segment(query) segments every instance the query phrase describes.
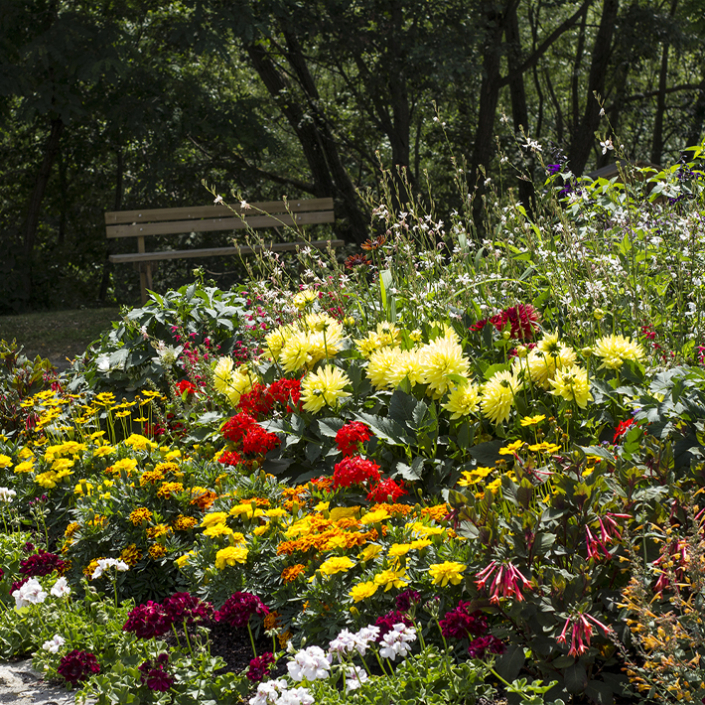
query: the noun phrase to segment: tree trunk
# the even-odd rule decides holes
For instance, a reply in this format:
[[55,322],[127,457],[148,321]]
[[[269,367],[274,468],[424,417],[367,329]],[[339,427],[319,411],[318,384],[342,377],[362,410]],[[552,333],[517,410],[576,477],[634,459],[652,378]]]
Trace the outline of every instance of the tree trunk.
[[610,59],[613,35],[619,9],[619,0],[604,0],[601,20],[593,48],[586,100],[583,116],[579,124],[574,128],[569,149],[569,163],[572,171],[577,175],[582,175],[590,155],[594,142],[595,132],[599,126],[600,114],[600,106],[594,95],[604,95],[607,71]]
[[60,138],[64,125],[60,118],[53,118],[51,122],[51,129],[44,148],[44,156],[36,178],[34,188],[30,197],[24,229],[24,256],[29,258],[34,248],[41,209],[41,205],[52,168],[58,154]]
[[[659,85],[657,99],[657,106],[654,121],[651,155],[651,162],[655,164],[660,164],[663,148],[663,124],[666,102],[667,77],[668,73],[668,59],[670,44],[667,38],[663,45],[659,78]],[[672,0],[671,4],[670,13],[672,19],[674,15],[677,7],[678,0]]]
[[[512,7],[507,15],[505,25],[505,36],[508,47],[508,57],[509,87],[514,127],[517,138],[521,138],[523,133],[528,136],[529,132],[529,122],[525,88],[523,74],[520,69],[522,54],[521,41],[516,7]],[[529,151],[526,156],[529,167],[529,181],[523,173],[519,175],[518,183],[519,199],[528,212],[533,209],[533,200],[534,194],[533,183],[530,179],[533,171],[533,156]]]
[[705,124],[705,76],[700,84],[695,102],[691,111],[691,117],[689,129],[686,138],[686,146],[694,146],[700,143],[704,122]]

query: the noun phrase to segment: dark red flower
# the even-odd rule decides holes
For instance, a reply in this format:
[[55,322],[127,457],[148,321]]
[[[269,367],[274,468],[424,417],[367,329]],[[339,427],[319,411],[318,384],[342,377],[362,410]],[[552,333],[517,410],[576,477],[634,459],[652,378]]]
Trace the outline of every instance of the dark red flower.
[[365,459],[359,456],[346,457],[334,466],[333,485],[335,488],[344,487],[349,487],[355,484],[363,485],[367,481],[374,485],[379,482],[380,476],[379,465],[373,461]]
[[26,578],[16,581],[12,583],[9,592],[11,596],[16,590],[17,590],[21,588],[24,584],[28,582],[29,578],[30,577],[26,577]]
[[223,621],[235,627],[246,627],[251,617],[255,615],[265,617],[269,614],[269,610],[256,595],[246,592],[235,592],[224,604],[222,608],[215,613],[215,621],[219,622]]
[[0,570],[0,581],[2,581],[4,577],[5,573],[3,569],[1,567]]
[[206,624],[212,620],[214,610],[211,604],[196,597],[187,592],[179,592],[163,600],[161,604],[169,618],[177,625],[182,625],[185,620],[188,626],[195,624],[198,625]]
[[167,692],[175,682],[175,678],[166,672],[166,667],[168,663],[169,657],[167,653],[162,653],[153,661],[150,659],[141,664],[138,668],[141,674],[140,678],[142,684],[146,684],[149,689],[160,692]]
[[487,652],[494,654],[500,654],[504,653],[506,649],[506,645],[493,635],[488,634],[483,636],[478,637],[471,641],[468,648],[468,653],[471,658],[476,658],[480,659],[484,657]]
[[446,613],[444,619],[439,622],[443,636],[447,638],[450,637],[461,639],[470,635],[479,636],[485,635],[488,629],[488,624],[485,616],[479,611],[468,612],[467,609],[471,603],[460,601],[457,607],[453,610]]
[[22,560],[20,564],[19,573],[31,577],[38,577],[48,575],[55,571],[62,573],[68,564],[58,556],[39,549],[39,553],[33,555],[26,559]]
[[392,630],[395,624],[402,623],[407,626],[411,626],[412,622],[407,615],[400,611],[393,610],[379,617],[378,617],[374,624],[381,629],[375,642],[380,643],[383,638],[388,632]]
[[268,675],[275,663],[274,655],[270,652],[265,652],[259,657],[254,658],[250,661],[250,665],[246,675],[249,680],[253,682],[257,682],[262,681],[264,677]]
[[385,502],[395,503],[400,497],[409,494],[405,488],[402,480],[397,484],[393,479],[389,478],[380,482],[368,493],[367,497],[368,501],[376,502],[380,503]]
[[412,604],[420,604],[421,600],[421,594],[417,591],[412,589],[408,589],[398,594],[395,599],[397,610],[403,612],[408,612]]
[[538,311],[530,304],[520,304],[514,307],[510,307],[503,310],[488,319],[483,319],[479,320],[468,329],[473,332],[481,331],[489,322],[501,333],[508,324],[511,338],[523,341],[529,341],[536,332],[540,330],[539,321],[540,319]]
[[369,429],[364,423],[353,421],[344,425],[336,434],[336,444],[343,455],[347,457],[359,452],[359,445],[370,439],[371,435]]
[[154,637],[159,637],[169,632],[172,628],[173,620],[161,604],[149,601],[145,604],[138,605],[128,614],[128,619],[123,627],[123,631],[135,633],[138,638],[147,639]]
[[93,674],[100,673],[101,669],[94,654],[87,652],[77,650],[73,650],[61,659],[57,672],[68,682],[75,686],[80,682],[86,680]]
[[622,437],[635,422],[633,418],[620,422],[616,427],[614,436],[612,441],[613,445],[618,443]]

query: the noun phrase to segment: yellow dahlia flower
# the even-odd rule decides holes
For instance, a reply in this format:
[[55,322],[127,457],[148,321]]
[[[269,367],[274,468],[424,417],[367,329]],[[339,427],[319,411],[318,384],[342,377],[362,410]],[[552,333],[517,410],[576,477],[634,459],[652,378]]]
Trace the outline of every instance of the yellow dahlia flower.
[[621,335],[611,335],[600,338],[595,344],[593,348],[593,354],[602,359],[602,363],[599,369],[606,368],[619,370],[626,359],[637,362],[644,358],[645,353],[641,345]]
[[521,368],[527,369],[533,383],[546,390],[550,389],[549,382],[555,375],[557,369],[569,368],[575,364],[577,358],[575,351],[571,348],[562,344],[557,344],[551,351],[543,350],[538,347],[530,351],[526,358],[517,360],[514,364],[516,370]]
[[311,366],[314,362],[311,353],[311,344],[310,333],[298,330],[289,336],[281,350],[279,358],[282,368],[287,372],[292,373]]
[[514,397],[521,387],[519,380],[510,371],[499,371],[482,388],[481,402],[482,410],[485,416],[495,423],[501,423],[507,420],[514,405]]
[[412,386],[416,384],[422,383],[423,375],[423,370],[421,364],[421,358],[420,351],[416,349],[400,351],[398,349],[396,365],[388,372],[388,381],[391,388],[396,388],[404,379],[408,378]]
[[344,391],[345,386],[352,383],[346,373],[333,365],[328,365],[317,372],[308,374],[304,379],[301,385],[301,397],[304,410],[315,412],[319,411],[325,406],[335,407],[342,398],[350,397],[349,393]]
[[232,372],[234,365],[233,359],[226,356],[219,359],[214,369],[214,385],[216,390],[221,394],[225,394],[230,381],[232,377]]
[[455,420],[468,415],[477,411],[479,404],[479,388],[466,379],[464,383],[454,388],[450,393],[447,402],[441,407],[451,412],[451,420]]
[[590,392],[587,370],[581,368],[574,364],[571,368],[557,371],[555,378],[548,381],[553,388],[550,393],[563,398],[568,401],[575,401],[580,408],[586,408],[588,401],[592,401],[593,398]]
[[318,300],[318,293],[311,289],[306,289],[299,292],[293,297],[293,303],[296,308],[301,311]]
[[[437,339],[421,348],[420,355],[420,364],[423,382],[428,384],[428,391],[433,398],[438,399],[456,384],[448,376],[452,374],[467,376],[469,369],[469,361],[463,354],[462,346],[454,339],[445,337]],[[451,328],[450,332],[455,335]]]
[[356,348],[363,358],[368,359],[372,353],[382,347],[383,347],[383,343],[375,331],[371,331],[363,338],[359,339],[355,339]]
[[367,370],[367,375],[375,389],[391,388],[394,386],[392,381],[393,373],[399,364],[401,355],[401,350],[391,347],[384,347],[375,351],[370,355]]

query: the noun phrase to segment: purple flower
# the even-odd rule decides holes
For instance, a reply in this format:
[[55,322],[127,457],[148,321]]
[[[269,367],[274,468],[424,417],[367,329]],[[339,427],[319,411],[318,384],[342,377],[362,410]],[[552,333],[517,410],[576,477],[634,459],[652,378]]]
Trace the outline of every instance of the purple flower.
[[148,601],[147,603],[136,606],[128,615],[128,619],[123,627],[123,631],[135,633],[138,638],[147,639],[154,637],[159,637],[169,632],[173,624],[173,620],[161,604]]
[[96,658],[92,653],[77,650],[73,650],[61,659],[57,672],[68,682],[75,686],[80,682],[86,680],[93,674],[100,673],[101,669]]
[[224,604],[222,608],[215,613],[215,622],[223,621],[235,627],[241,628],[247,626],[250,618],[256,614],[264,617],[269,614],[269,610],[256,595],[246,592],[235,592]]
[[546,166],[546,170],[550,176],[552,176],[560,172],[562,168],[561,165],[556,163],[557,164],[549,164]]

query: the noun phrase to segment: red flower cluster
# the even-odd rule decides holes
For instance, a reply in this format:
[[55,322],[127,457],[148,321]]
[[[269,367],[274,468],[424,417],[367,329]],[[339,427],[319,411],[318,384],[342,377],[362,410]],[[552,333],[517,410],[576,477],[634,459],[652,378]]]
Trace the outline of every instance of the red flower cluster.
[[493,635],[489,634],[475,638],[470,643],[468,649],[468,653],[471,658],[481,659],[485,657],[486,652],[494,654],[501,654],[505,652],[506,646],[503,642]]
[[614,445],[618,443],[622,437],[635,422],[633,418],[632,419],[628,419],[619,423],[616,428],[612,443]]
[[209,623],[213,616],[214,610],[212,605],[194,596],[187,592],[180,592],[164,599],[161,604],[169,618],[178,626],[186,622],[187,625],[201,625]]
[[388,478],[378,483],[368,494],[367,497],[368,501],[380,503],[386,502],[395,503],[400,497],[409,494],[404,487],[403,480],[397,484],[393,479]]
[[57,672],[68,682],[75,687],[79,682],[87,680],[93,674],[100,673],[101,669],[94,654],[87,652],[77,650],[73,650],[61,659]]
[[469,614],[467,609],[472,603],[460,601],[455,609],[446,613],[444,619],[439,622],[443,636],[447,638],[450,637],[461,639],[468,637],[468,635],[479,636],[485,635],[489,629],[486,617],[481,612],[476,610]]
[[249,680],[253,682],[258,682],[263,680],[270,672],[276,661],[272,653],[270,652],[265,652],[259,657],[254,658],[250,661],[250,665],[246,675]]
[[492,324],[499,332],[503,331],[508,324],[510,327],[510,334],[512,338],[524,341],[531,340],[535,332],[539,331],[539,314],[533,306],[529,304],[519,304],[518,306],[506,308],[499,313],[487,319],[480,320],[471,326],[469,330],[474,332],[482,330],[488,323]]
[[225,451],[219,456],[218,461],[222,464],[232,466],[236,466],[244,463],[245,462],[241,455],[234,451]]
[[160,692],[167,692],[175,682],[174,677],[168,674],[165,670],[169,660],[168,653],[161,653],[154,661],[148,660],[141,664],[138,668],[141,674],[140,678],[142,684],[146,684],[149,689]]
[[334,466],[333,483],[334,488],[345,487],[349,487],[355,484],[362,485],[368,481],[372,485],[379,484],[380,478],[379,465],[373,461],[365,459],[360,456],[354,456],[352,457],[346,457]]
[[337,432],[335,440],[338,448],[345,457],[352,456],[359,451],[359,445],[370,439],[371,435],[369,428],[363,423],[354,421],[346,424]]
[[138,638],[146,639],[162,636],[170,631],[173,625],[180,626],[185,621],[187,625],[195,624],[200,625],[209,623],[213,616],[213,608],[211,604],[191,595],[185,591],[166,598],[160,603],[149,601],[145,604],[138,605],[128,614],[128,619],[123,627],[123,631],[135,633]]
[[411,626],[413,623],[409,617],[404,612],[393,610],[377,618],[374,625],[380,628],[379,634],[376,640],[377,643],[380,643],[385,635],[392,630],[395,624],[402,623],[407,626]]
[[241,412],[231,418],[225,423],[221,429],[221,433],[225,439],[237,444],[241,443],[246,433],[257,421],[247,413]]
[[257,419],[262,420],[270,416],[277,405],[289,414],[300,408],[300,380],[282,378],[267,387],[258,383],[254,384],[251,391],[242,395],[238,406],[244,412]]
[[219,622],[223,621],[227,623],[231,626],[240,628],[246,627],[250,619],[254,615],[265,617],[269,614],[269,610],[256,595],[246,592],[235,592],[224,604],[222,608],[215,613],[215,621]]
[[199,391],[197,388],[191,381],[184,379],[177,383],[175,387],[179,395],[183,397],[185,393],[188,398]]
[[[271,433],[262,428],[253,417],[244,412],[240,412],[227,421],[221,429],[223,436],[237,446],[241,444],[243,452],[250,454],[262,456],[277,446],[280,442],[276,434]],[[227,464],[232,464],[238,459],[234,455],[226,460]]]
[[67,563],[58,556],[39,549],[38,553],[27,558],[21,561],[19,573],[31,577],[38,577],[48,575],[55,571],[61,573],[67,568]]
[[398,611],[405,612],[409,611],[412,604],[420,604],[421,600],[421,594],[417,591],[412,589],[408,589],[398,594],[395,599],[396,606]]

